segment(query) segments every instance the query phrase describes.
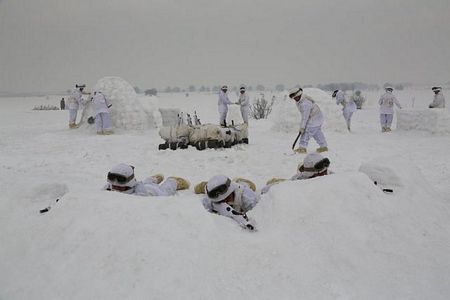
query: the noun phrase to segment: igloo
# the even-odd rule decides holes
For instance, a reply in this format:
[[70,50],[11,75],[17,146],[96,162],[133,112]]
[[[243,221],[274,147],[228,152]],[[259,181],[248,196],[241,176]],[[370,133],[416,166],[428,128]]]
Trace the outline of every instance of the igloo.
[[[112,105],[110,109],[110,114],[113,126],[113,129],[138,130],[155,128],[158,127],[159,112],[156,108],[156,105],[147,97],[143,101],[139,98],[134,89],[127,81],[119,77],[104,77],[97,82],[92,89],[92,92],[97,91],[101,91]],[[95,117],[95,113],[93,109],[91,100],[87,102],[82,112],[81,123],[82,127],[94,129],[95,125],[88,124],[87,120],[90,116]]]

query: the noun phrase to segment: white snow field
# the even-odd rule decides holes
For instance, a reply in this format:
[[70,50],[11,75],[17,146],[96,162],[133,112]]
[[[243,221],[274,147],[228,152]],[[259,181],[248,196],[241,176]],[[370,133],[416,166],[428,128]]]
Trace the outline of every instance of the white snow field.
[[[193,184],[217,174],[250,178],[261,188],[270,177],[291,177],[303,156],[292,154],[291,146],[298,130],[298,113],[293,102],[278,94],[273,112],[267,120],[250,120],[249,145],[238,145],[230,149],[198,151],[194,149],[158,151],[159,138],[158,129],[135,126],[115,128],[115,135],[97,136],[94,130],[68,129],[68,111],[31,111],[36,104],[58,104],[61,96],[22,98],[0,98],[0,180],[2,188],[0,196],[0,299],[450,299],[450,161],[449,157],[450,139],[448,132],[432,130],[396,130],[395,122],[392,133],[380,133],[376,101],[382,91],[368,93],[368,104],[353,115],[353,133],[346,132],[340,111],[328,94],[315,88],[304,92],[315,96],[326,117],[325,134],[331,150],[324,154],[330,158],[333,175],[308,180],[282,183],[273,187],[249,214],[257,223],[256,233],[241,229],[233,220],[206,212],[192,189],[170,197],[142,197],[100,190],[112,165],[122,162],[134,165],[138,180],[156,173],[185,177]],[[182,94],[162,94],[157,97],[137,96],[136,101],[153,112],[160,108],[178,108],[189,114],[196,110],[203,123],[218,123],[217,95],[190,93],[189,98]],[[402,105],[409,110],[426,108],[432,97],[431,91],[407,90],[397,94]],[[230,114],[235,118],[239,117],[238,107],[232,106]],[[410,101],[417,93],[425,97],[417,96],[415,108],[411,108]],[[312,139],[308,151],[314,151],[317,146]],[[394,189],[392,194],[383,193],[381,188]],[[50,210],[42,215],[39,210],[49,206]],[[266,100],[273,96],[266,92]]]

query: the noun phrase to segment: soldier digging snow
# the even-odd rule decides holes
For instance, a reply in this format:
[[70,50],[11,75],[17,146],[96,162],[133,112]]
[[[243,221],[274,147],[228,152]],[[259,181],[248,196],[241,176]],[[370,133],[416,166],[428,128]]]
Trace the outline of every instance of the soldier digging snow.
[[347,127],[348,131],[351,131],[351,121],[352,115],[356,110],[357,108],[355,103],[351,100],[347,100],[345,96],[345,92],[341,90],[335,90],[332,95],[333,98],[336,98],[336,104],[338,105],[342,105],[343,107],[343,115],[346,122]]
[[240,86],[240,94],[237,102],[235,103],[240,105],[240,109],[243,121],[246,124],[248,124],[248,119],[250,111],[250,106],[249,97],[247,93],[246,94],[246,89],[243,85],[241,88]]
[[92,98],[93,106],[95,113],[95,119],[97,134],[105,134],[105,135],[113,133],[111,120],[109,112],[109,108],[112,106],[101,91],[95,91]]
[[[246,213],[254,207],[255,207],[259,200],[259,197],[252,188],[249,187],[251,182],[246,180],[242,180],[239,182],[233,182],[227,176],[221,175],[215,175],[207,182],[200,182],[195,188],[196,193],[205,193],[206,197],[202,199],[202,203],[207,211],[231,218],[244,228],[251,230],[255,230],[255,225],[253,221],[247,217]],[[199,190],[203,187],[203,191]]]
[[69,128],[73,129],[79,127],[76,123],[77,113],[79,109],[80,105],[84,104],[84,101],[82,97],[83,91],[85,87],[85,85],[80,85],[76,84],[75,89],[72,94],[69,98],[68,104],[69,114]]
[[[290,178],[290,180],[300,180],[313,178],[328,175],[333,173],[328,170],[330,163],[329,159],[324,157],[318,153],[311,153],[304,157],[303,162],[298,165],[297,169],[297,173]],[[286,179],[278,178],[272,178],[267,182],[265,187],[261,190],[261,194],[268,192],[272,185],[282,182],[287,180]]]
[[442,92],[442,87],[433,87],[432,90],[435,94],[433,100],[433,101],[429,106],[429,108],[445,108],[445,99]]
[[134,167],[127,164],[122,163],[113,167],[107,174],[107,183],[103,189],[110,191],[116,191],[128,194],[133,194],[141,196],[167,196],[174,195],[177,190],[184,190],[189,188],[189,182],[183,178],[175,177],[169,177],[163,183],[164,175],[159,174],[149,177],[142,181],[137,181],[134,172]]
[[225,127],[227,126],[226,121],[226,119],[228,111],[228,105],[233,104],[229,99],[227,93],[227,89],[228,91],[227,85],[223,85],[220,92],[219,93],[218,105],[219,117],[219,121],[221,126]]
[[394,104],[400,109],[402,108],[396,97],[392,94],[393,90],[393,88],[388,86],[385,89],[386,93],[381,96],[379,100],[380,110],[380,120],[382,131],[383,132],[390,132],[391,130],[391,125],[393,120],[394,110],[393,108]]
[[300,127],[299,132],[300,135],[299,148],[294,151],[300,153],[306,153],[308,144],[310,138],[313,137],[320,147],[315,151],[320,152],[328,151],[327,144],[325,137],[322,131],[321,127],[323,123],[323,116],[321,111],[319,107],[310,96],[304,95],[301,88],[297,87],[290,90],[289,93],[289,97],[294,100],[299,111],[301,115]]

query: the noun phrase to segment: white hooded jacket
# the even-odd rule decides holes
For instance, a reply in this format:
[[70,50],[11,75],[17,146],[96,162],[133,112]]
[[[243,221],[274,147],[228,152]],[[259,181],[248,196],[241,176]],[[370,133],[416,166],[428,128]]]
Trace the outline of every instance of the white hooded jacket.
[[92,99],[93,103],[93,107],[96,114],[96,115],[100,113],[108,113],[109,111],[109,107],[110,105],[106,98],[102,93],[97,91],[94,95]]
[[438,93],[434,95],[433,101],[430,105],[429,107],[432,108],[445,108],[445,99],[442,93],[442,91],[439,91]]
[[338,105],[342,105],[343,107],[343,111],[346,113],[351,113],[356,111],[357,107],[354,101],[353,101],[351,97],[350,100],[348,100],[346,99],[344,91],[340,90],[339,90],[336,95],[336,104]]
[[78,110],[80,105],[82,105],[83,104],[82,93],[79,89],[75,89],[72,94],[69,98],[68,104],[68,108],[71,110]]
[[387,92],[381,96],[379,100],[380,110],[380,114],[394,114],[394,110],[393,108],[394,104],[399,108],[401,109],[401,106],[396,97],[390,92]]
[[301,115],[300,128],[304,129],[307,127],[320,127],[323,123],[323,115],[318,105],[314,101],[311,97],[304,94],[302,94],[301,99],[295,103]]

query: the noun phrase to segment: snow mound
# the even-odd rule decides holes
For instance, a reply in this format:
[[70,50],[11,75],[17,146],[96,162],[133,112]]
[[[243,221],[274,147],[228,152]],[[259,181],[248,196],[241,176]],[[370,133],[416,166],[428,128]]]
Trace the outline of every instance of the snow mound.
[[432,133],[450,133],[450,113],[445,109],[423,109],[419,110],[405,109],[397,110],[397,129],[406,131],[413,130],[417,130],[426,131]]
[[[153,100],[153,97],[138,97],[133,87],[126,81],[119,77],[104,77],[95,84],[93,91],[101,91],[112,105],[110,112],[113,127],[128,130],[137,130],[153,128],[157,128],[160,117],[159,113],[155,107],[157,103]],[[86,121],[91,116],[95,116],[95,111],[94,113],[90,100],[85,107],[82,113],[81,123],[87,128],[92,128],[92,131],[95,126],[89,126]]]
[[[249,215],[257,221],[258,232],[244,231],[231,219],[206,212],[202,206],[199,197],[188,192],[169,197],[141,197],[106,191],[80,192],[69,193],[46,216],[32,216],[24,220],[21,227],[5,241],[19,243],[26,255],[12,251],[7,253],[8,260],[1,263],[5,268],[3,296],[9,299],[22,299],[33,298],[52,299],[64,294],[77,299],[134,298],[149,295],[156,299],[181,299],[187,296],[191,299],[232,299],[239,298],[262,299],[333,299],[338,295],[343,299],[432,299],[445,298],[450,292],[447,282],[449,266],[441,262],[450,261],[450,253],[444,241],[448,241],[448,229],[437,224],[447,224],[448,210],[439,198],[420,199],[422,185],[416,186],[405,183],[412,192],[411,197],[402,197],[402,192],[386,195],[363,173],[354,172],[326,176],[309,180],[280,183],[272,188]],[[209,282],[204,288],[197,289],[199,282]],[[94,290],[84,288],[88,286],[99,287]],[[419,180],[417,174],[409,174]]]
[[[324,123],[322,128],[326,130],[331,130],[339,132],[347,132],[345,121],[342,114],[342,106],[336,105],[334,100],[331,97],[331,95],[322,90],[315,88],[307,88],[303,90],[306,95],[311,96],[320,108],[324,116]],[[271,130],[278,132],[287,132],[298,131],[300,122],[300,114],[293,100],[289,98],[285,100],[280,100],[275,102],[272,113],[269,115],[269,119],[273,120],[274,124]]]

